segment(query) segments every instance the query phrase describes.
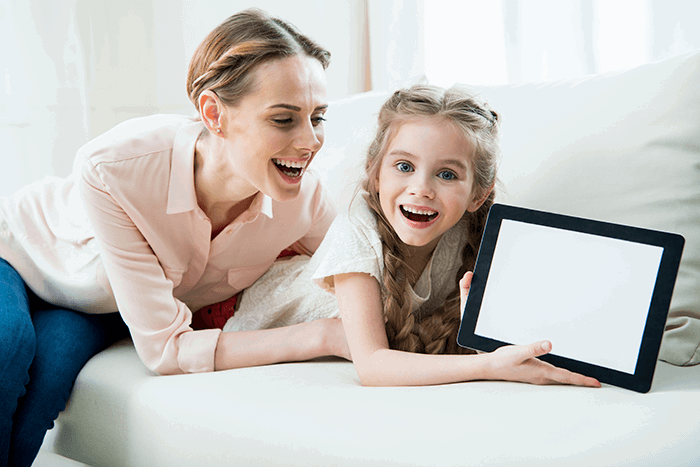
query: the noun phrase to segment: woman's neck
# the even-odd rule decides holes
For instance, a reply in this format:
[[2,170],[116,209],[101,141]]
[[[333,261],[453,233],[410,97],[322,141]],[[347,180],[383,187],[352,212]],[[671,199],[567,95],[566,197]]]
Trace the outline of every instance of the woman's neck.
[[195,149],[194,168],[194,175],[195,189],[198,205],[210,220],[212,227],[212,238],[238,217],[242,213],[249,208],[257,192],[254,188],[235,182],[236,177],[230,173],[230,168],[219,158],[215,157],[222,148],[217,148],[208,135],[203,135],[197,141]]

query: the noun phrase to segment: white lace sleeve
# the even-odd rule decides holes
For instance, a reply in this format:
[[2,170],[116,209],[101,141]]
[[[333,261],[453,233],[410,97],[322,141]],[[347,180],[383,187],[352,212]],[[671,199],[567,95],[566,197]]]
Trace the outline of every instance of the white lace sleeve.
[[312,280],[328,292],[334,293],[334,276],[339,274],[354,273],[367,273],[374,277],[381,282],[383,267],[382,245],[377,231],[376,220],[362,196],[358,196],[353,203],[348,212],[340,214],[332,224],[324,240],[312,259],[310,266],[312,270]]

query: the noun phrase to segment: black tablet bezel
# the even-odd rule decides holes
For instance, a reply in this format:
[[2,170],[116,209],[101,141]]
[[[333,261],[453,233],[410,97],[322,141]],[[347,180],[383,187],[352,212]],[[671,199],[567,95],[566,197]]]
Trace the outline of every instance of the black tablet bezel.
[[490,352],[509,343],[474,334],[501,225],[504,219],[508,219],[532,224],[662,247],[663,251],[639,351],[635,373],[631,374],[554,354],[543,355],[541,359],[560,367],[595,378],[602,382],[642,393],[648,392],[651,386],[684,244],[684,238],[677,234],[541,211],[497,203],[491,207],[478,255],[468,299],[464,310],[458,336],[458,345],[476,350]]

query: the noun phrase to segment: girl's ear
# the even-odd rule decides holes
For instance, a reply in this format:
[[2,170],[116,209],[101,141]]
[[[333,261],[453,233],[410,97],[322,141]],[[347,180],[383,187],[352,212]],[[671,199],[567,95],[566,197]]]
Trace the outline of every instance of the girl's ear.
[[476,212],[486,200],[493,190],[495,185],[495,183],[485,190],[480,198],[472,200],[472,201],[467,208],[467,211],[472,212]]
[[204,124],[211,133],[220,136],[222,135],[222,120],[221,116],[223,108],[223,105],[216,94],[209,90],[205,90],[200,95],[198,100],[200,111],[201,119]]

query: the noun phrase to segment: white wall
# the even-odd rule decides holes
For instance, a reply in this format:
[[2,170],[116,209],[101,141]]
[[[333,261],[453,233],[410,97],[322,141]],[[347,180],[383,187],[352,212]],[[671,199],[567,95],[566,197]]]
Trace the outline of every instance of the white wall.
[[162,112],[194,112],[185,92],[186,69],[191,54],[207,33],[231,14],[252,6],[259,7],[296,25],[300,30],[314,38],[332,53],[332,62],[327,71],[329,98],[333,99],[364,90],[368,74],[364,63],[366,2],[361,0],[74,0],[0,0],[0,87],[4,87],[0,97],[0,196],[12,193],[20,186],[48,175],[66,176],[70,171],[75,152],[79,146],[123,120],[136,116]]

